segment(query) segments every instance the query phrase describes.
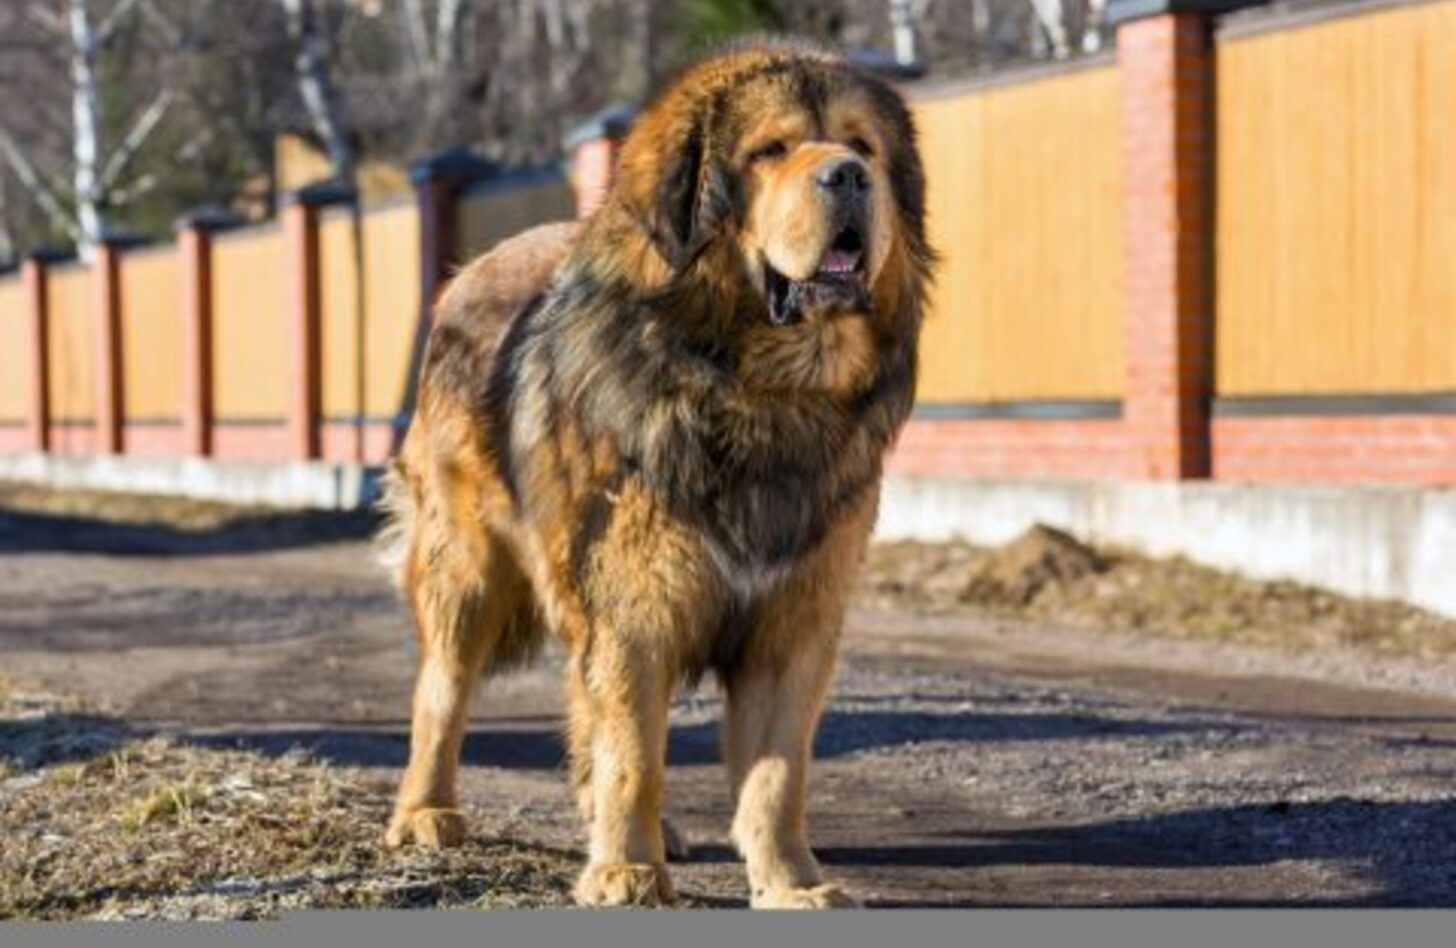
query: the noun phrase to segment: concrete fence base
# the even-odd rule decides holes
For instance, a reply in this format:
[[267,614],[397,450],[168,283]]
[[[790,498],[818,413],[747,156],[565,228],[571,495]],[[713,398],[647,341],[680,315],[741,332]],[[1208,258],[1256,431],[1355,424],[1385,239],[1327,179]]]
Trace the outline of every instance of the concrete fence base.
[[1279,486],[1197,482],[1004,481],[892,476],[886,480],[877,532],[878,539],[963,540],[984,544],[1003,543],[1039,521],[1097,542],[1125,545],[1153,555],[1184,555],[1199,562],[1262,579],[1292,579],[1353,595],[1400,599],[1456,617],[1456,490],[1392,486]]
[[380,468],[351,464],[314,461],[278,462],[225,461],[197,458],[167,458],[59,456],[35,453],[0,456],[0,479],[42,484],[53,488],[116,491],[182,496],[242,504],[257,504],[275,507],[348,510],[374,501]]
[[[1262,579],[1292,579],[1353,595],[1400,599],[1456,617],[1456,489],[1385,486],[1302,486],[1246,485],[1199,481],[1171,482],[1011,481],[891,475],[885,480],[876,539],[963,540],[980,544],[1002,544],[1037,522],[1059,527],[1091,541],[1128,546],[1152,555],[1183,555],[1202,563]],[[72,457],[35,454],[0,455],[0,478],[61,488],[140,492],[293,508],[353,510],[377,498],[379,467],[323,462],[258,462],[126,457]]]

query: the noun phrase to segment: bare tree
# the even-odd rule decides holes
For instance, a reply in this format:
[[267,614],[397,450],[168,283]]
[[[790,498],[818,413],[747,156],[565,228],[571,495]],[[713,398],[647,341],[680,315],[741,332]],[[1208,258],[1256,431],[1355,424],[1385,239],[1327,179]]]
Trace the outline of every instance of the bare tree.
[[330,50],[325,36],[320,27],[318,13],[312,0],[282,0],[294,53],[294,65],[299,93],[313,129],[325,146],[335,177],[348,182],[354,178],[355,158],[339,114],[338,103],[333,91],[330,73]]
[[107,210],[118,198],[148,188],[146,179],[126,180],[135,157],[155,131],[173,103],[174,91],[164,83],[138,112],[113,148],[105,149],[97,78],[98,58],[125,19],[138,11],[145,12],[156,30],[166,31],[169,21],[151,0],[118,0],[99,23],[94,20],[91,0],[68,0],[64,17],[42,3],[25,7],[30,20],[66,43],[71,93],[71,188],[74,210],[68,210],[62,195],[42,174],[10,132],[0,125],[0,151],[18,180],[58,229],[74,240],[85,258],[110,230]]
[[467,22],[466,11],[474,5],[467,0],[435,0],[432,12],[426,0],[402,0],[398,9],[407,40],[408,64],[412,79],[425,93],[424,132],[427,137],[433,137],[441,126],[449,109],[454,105],[460,80],[463,24]]

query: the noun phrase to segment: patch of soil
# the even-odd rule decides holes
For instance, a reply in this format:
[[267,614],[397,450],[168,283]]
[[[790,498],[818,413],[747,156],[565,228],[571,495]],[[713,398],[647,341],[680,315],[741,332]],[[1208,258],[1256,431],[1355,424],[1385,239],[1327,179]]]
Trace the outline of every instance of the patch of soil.
[[960,544],[891,543],[873,546],[868,553],[860,594],[871,605],[914,610],[923,614],[978,612],[1085,627],[1141,631],[1192,639],[1209,639],[1298,651],[1336,645],[1391,657],[1439,658],[1456,654],[1456,622],[1401,602],[1350,597],[1290,581],[1261,581],[1199,565],[1181,557],[1153,558],[1122,549],[1096,549],[1057,529],[1037,525],[1003,547],[989,549]]
[[165,737],[128,733],[124,725],[74,700],[0,683],[0,864],[0,918],[258,918],[300,908],[381,907],[530,907],[568,904],[573,861],[567,853],[502,838],[471,837],[462,847],[443,852],[384,849],[379,840],[389,807],[388,788],[374,785],[347,770],[325,767],[295,753],[278,756],[188,745]]

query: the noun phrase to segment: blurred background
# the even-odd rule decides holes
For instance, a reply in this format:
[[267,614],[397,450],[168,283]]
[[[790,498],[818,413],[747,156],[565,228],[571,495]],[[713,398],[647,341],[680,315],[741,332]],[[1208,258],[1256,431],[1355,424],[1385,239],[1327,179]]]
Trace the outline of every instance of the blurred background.
[[277,191],[316,171],[298,152],[317,152],[339,176],[358,176],[375,195],[401,188],[403,177],[388,170],[447,146],[469,144],[502,163],[535,163],[558,155],[564,132],[610,103],[637,101],[684,61],[737,34],[788,30],[890,62],[897,55],[936,76],[960,75],[1030,60],[1070,57],[1102,49],[1106,36],[1099,0],[681,0],[207,0],[13,0],[0,13],[0,261],[37,247],[94,240],[102,227],[164,237],[177,215],[200,204],[227,205],[253,219],[268,214]]

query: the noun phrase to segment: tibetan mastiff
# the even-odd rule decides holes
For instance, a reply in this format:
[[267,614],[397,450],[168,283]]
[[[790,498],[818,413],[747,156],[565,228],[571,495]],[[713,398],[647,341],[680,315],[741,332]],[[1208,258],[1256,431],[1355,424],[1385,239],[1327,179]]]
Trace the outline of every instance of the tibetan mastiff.
[[386,841],[448,846],[465,832],[454,786],[471,689],[480,676],[528,661],[552,633],[567,649],[568,743],[573,786],[587,827],[588,857],[574,894],[585,905],[656,904],[672,901],[661,818],[669,705],[675,686],[713,671],[727,696],[720,743],[736,808],[730,833],[744,859],[754,907],[830,907],[855,903],[822,875],[805,837],[806,774],[850,591],[876,512],[884,455],[912,406],[923,301],[932,260],[923,229],[923,177],[911,115],[891,85],[824,52],[782,42],[732,49],[689,68],[645,109],[622,145],[615,180],[603,207],[582,224],[547,225],[506,242],[460,271],[438,304],[422,370],[416,416],[385,486],[395,569],[416,621],[421,657],[413,705],[411,752]]

